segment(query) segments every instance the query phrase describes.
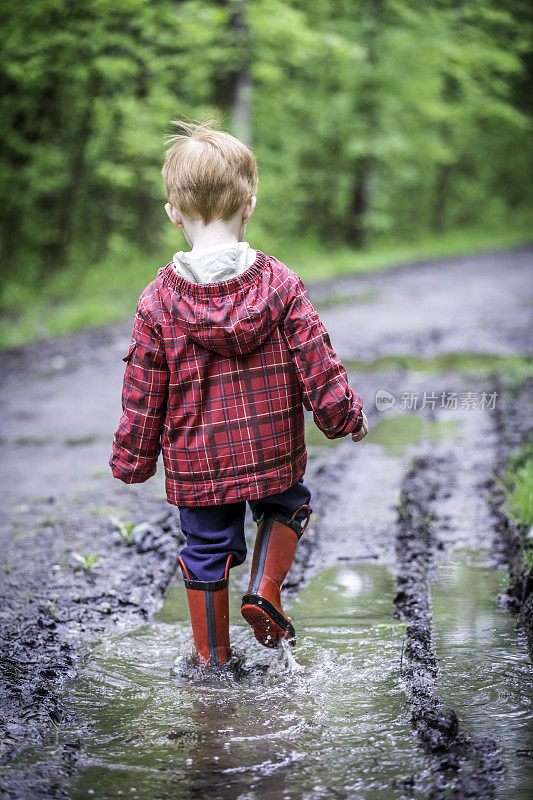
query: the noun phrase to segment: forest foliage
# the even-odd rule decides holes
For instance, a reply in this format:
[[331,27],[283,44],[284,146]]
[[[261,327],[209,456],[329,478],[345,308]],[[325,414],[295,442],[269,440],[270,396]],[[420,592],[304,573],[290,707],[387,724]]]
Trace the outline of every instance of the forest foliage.
[[253,223],[253,243],[271,250],[274,243],[313,237],[320,243],[361,249],[380,241],[402,241],[471,225],[490,228],[526,218],[533,206],[531,153],[532,13],[528,0],[300,0],[30,0],[26,3],[4,0],[0,12],[2,36],[0,78],[2,93],[0,176],[3,284],[73,271],[80,262],[95,264],[133,248],[150,255],[162,250],[168,225],[163,211],[164,193],[160,172],[170,119],[177,116],[203,120],[217,110],[222,114],[222,127],[249,142],[260,163],[259,200]]

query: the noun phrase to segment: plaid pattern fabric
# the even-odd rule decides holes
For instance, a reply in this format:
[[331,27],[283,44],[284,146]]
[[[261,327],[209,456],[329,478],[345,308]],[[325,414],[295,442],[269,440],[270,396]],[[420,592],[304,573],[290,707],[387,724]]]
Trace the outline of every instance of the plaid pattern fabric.
[[168,263],[140,295],[124,375],[121,418],[114,438],[110,464],[114,476],[127,483],[143,482],[155,473],[158,456],[162,449],[168,502],[176,505],[197,506],[253,500],[286,490],[304,475],[307,457],[304,435],[303,406],[313,412],[314,421],[329,439],[347,435],[360,424],[361,399],[348,384],[346,373],[300,278],[278,260],[259,251],[253,265],[233,279],[215,284],[193,284],[180,277]]

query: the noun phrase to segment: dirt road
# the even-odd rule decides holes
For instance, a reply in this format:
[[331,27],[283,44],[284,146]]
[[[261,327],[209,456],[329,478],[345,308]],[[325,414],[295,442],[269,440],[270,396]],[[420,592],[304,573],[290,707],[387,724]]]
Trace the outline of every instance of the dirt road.
[[[499,736],[478,737],[461,724],[461,709],[445,710],[439,696],[430,586],[436,568],[458,551],[485,548],[495,567],[511,557],[511,534],[497,513],[492,475],[503,467],[507,453],[527,438],[531,417],[531,369],[524,358],[531,353],[531,303],[533,248],[428,264],[419,264],[373,275],[339,279],[308,287],[354,386],[363,397],[373,432],[361,446],[344,439],[332,444],[310,426],[308,482],[314,493],[314,517],[288,580],[293,593],[323,567],[344,562],[388,564],[396,575],[395,615],[408,624],[400,680],[415,733],[427,758],[424,775],[412,774],[411,784],[421,797],[499,797],[507,765]],[[112,479],[107,465],[112,435],[119,417],[123,361],[130,337],[130,323],[99,331],[85,332],[68,339],[35,344],[0,356],[4,381],[2,392],[1,469],[4,505],[0,528],[2,691],[0,702],[0,797],[70,797],[69,782],[83,760],[84,743],[63,699],[65,682],[76,675],[89,642],[148,617],[160,604],[175,568],[182,537],[174,513],[164,500],[162,470],[145,485],[128,487]],[[140,525],[129,542],[120,538],[109,516]]]

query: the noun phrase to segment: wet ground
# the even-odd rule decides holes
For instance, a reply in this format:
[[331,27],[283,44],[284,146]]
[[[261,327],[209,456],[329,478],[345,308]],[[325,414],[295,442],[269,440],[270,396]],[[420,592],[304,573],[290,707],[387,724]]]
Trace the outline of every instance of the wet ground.
[[182,535],[172,510],[165,502],[161,473],[144,485],[126,486],[111,478],[107,465],[111,438],[120,413],[121,360],[130,339],[130,324],[30,346],[3,355],[2,479],[5,503],[0,529],[2,598],[0,639],[2,663],[0,795],[8,797],[285,798],[527,798],[533,785],[532,677],[526,638],[504,601],[511,532],[496,512],[493,473],[503,467],[507,453],[527,438],[531,417],[531,251],[526,249],[343,279],[308,287],[353,383],[364,399],[373,431],[363,444],[326,440],[309,419],[307,481],[313,491],[314,514],[288,579],[288,605],[300,637],[292,653],[262,649],[240,619],[237,606],[246,582],[246,566],[232,572],[233,632],[239,670],[217,680],[195,674],[188,664],[189,631],[182,583],[174,573]]

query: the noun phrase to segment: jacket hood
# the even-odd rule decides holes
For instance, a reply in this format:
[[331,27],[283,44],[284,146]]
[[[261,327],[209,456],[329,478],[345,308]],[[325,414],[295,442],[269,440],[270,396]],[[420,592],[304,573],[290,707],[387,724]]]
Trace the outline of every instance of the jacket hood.
[[240,241],[233,244],[221,243],[201,248],[198,252],[194,250],[175,252],[173,259],[173,266],[178,275],[193,283],[215,283],[229,280],[245,271],[256,260],[256,251],[251,249],[249,243],[245,241]]
[[163,307],[171,314],[180,330],[191,339],[206,348],[225,356],[237,356],[251,353],[262,344],[285,315],[289,281],[280,281],[276,273],[276,266],[281,264],[258,250],[256,259],[250,267],[240,274],[226,281],[202,284],[192,283],[179,276],[170,263],[161,270],[160,296]]

